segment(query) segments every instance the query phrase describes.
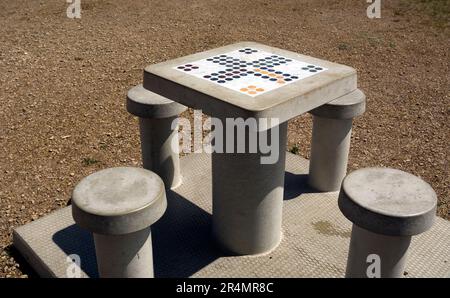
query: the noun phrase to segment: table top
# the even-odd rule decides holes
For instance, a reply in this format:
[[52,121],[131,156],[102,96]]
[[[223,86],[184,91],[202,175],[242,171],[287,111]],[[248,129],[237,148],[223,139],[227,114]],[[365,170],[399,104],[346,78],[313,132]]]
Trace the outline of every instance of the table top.
[[344,95],[356,89],[356,71],[350,67],[311,57],[253,42],[242,42],[175,59],[146,67],[144,74],[144,87],[151,91],[188,106],[202,110],[206,113],[218,117],[277,117],[282,122]]

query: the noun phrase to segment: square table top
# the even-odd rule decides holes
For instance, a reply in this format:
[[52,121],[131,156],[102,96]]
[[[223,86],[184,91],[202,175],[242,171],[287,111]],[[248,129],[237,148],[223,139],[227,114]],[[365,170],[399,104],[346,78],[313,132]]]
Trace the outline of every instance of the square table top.
[[281,123],[313,109],[350,92],[357,88],[356,71],[350,67],[276,48],[253,42],[242,42],[151,65],[145,68],[144,75],[144,88],[195,109],[201,109],[207,114],[217,117],[253,117],[257,118],[266,117],[278,118]]

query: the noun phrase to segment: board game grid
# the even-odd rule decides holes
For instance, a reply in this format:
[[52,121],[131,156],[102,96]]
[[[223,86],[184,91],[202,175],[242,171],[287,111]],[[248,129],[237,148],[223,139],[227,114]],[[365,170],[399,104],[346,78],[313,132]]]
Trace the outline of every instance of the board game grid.
[[233,51],[173,67],[177,70],[225,87],[247,95],[253,97],[268,92],[286,85],[306,78],[327,70],[327,68],[273,54],[253,48],[244,48]]

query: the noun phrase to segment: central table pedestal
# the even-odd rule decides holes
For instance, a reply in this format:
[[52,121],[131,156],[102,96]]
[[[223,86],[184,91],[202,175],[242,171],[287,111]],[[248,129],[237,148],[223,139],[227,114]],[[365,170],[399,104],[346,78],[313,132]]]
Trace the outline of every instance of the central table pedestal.
[[[217,242],[226,252],[239,255],[258,254],[270,251],[280,243],[281,237],[282,215],[284,185],[285,153],[287,130],[287,121],[270,130],[257,133],[258,145],[257,153],[212,153],[212,173],[213,207],[212,226],[213,234]],[[272,138],[277,137],[278,146],[272,147],[272,152],[267,154],[274,154],[278,156],[273,164],[263,164],[260,143],[260,137],[266,143],[266,137],[273,143]],[[249,137],[247,133],[246,138],[246,150],[249,146]],[[228,142],[225,137],[224,145]],[[236,137],[234,144],[236,150]]]

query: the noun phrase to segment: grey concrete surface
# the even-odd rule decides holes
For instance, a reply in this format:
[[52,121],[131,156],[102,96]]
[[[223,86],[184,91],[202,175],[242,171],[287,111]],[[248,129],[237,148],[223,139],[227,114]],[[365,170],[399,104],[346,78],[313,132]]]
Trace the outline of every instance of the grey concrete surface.
[[310,112],[312,115],[324,118],[341,119],[352,119],[363,114],[366,108],[366,96],[361,90],[357,89],[336,99],[325,104],[319,107],[314,109]]
[[366,278],[370,277],[385,278],[399,278],[404,277],[408,251],[411,241],[411,236],[390,236],[377,234],[361,228],[353,224],[346,270],[346,278]]
[[363,92],[358,89],[337,99],[323,105],[311,111],[313,118],[313,129],[312,133],[309,184],[316,189],[320,191],[338,191],[347,172],[347,165],[350,146],[352,127],[352,119],[365,111],[365,96]]
[[314,188],[320,191],[338,191],[347,172],[348,159],[351,139],[352,123],[352,119],[337,119],[325,118],[313,116],[313,126],[311,146],[310,173],[308,183]]
[[98,276],[104,278],[154,278],[152,243],[151,232],[151,228],[149,227],[142,230],[128,234],[118,235],[109,235],[93,234],[96,259],[98,267]]
[[179,157],[179,153],[173,150],[172,144],[179,144],[178,127],[178,116],[171,116],[173,117],[155,119],[143,118],[139,119],[140,134],[141,148],[143,167],[156,173],[160,176],[167,188],[177,187],[181,183],[182,179],[180,172]]
[[178,186],[181,182],[181,178],[179,166],[179,153],[172,150],[172,143],[178,144],[178,127],[176,122],[179,114],[185,111],[187,107],[154,93],[144,89],[142,85],[138,85],[129,90],[127,94],[127,109],[130,113],[139,117],[139,122],[142,158],[144,168],[152,171],[159,175],[163,180],[166,187],[170,188]]

